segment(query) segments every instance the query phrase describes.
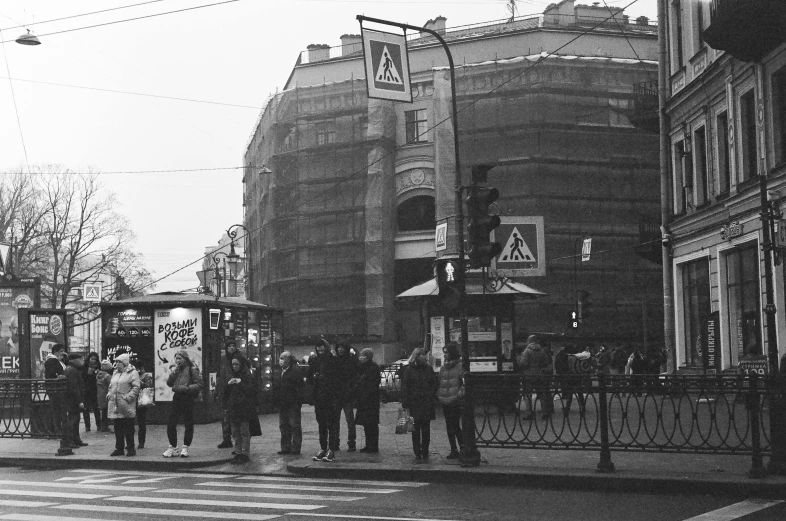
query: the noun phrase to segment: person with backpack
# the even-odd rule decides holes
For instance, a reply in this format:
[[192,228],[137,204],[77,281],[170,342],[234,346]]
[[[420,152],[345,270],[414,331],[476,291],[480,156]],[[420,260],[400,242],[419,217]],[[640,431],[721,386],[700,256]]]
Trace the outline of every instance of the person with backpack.
[[[193,413],[195,400],[202,388],[202,381],[199,370],[190,359],[189,353],[184,349],[175,354],[175,365],[167,379],[167,385],[173,389],[173,395],[167,427],[167,432],[169,447],[162,455],[167,458],[178,456],[183,457],[189,457],[188,450],[192,442],[194,429]],[[182,415],[185,428],[184,438],[182,447],[178,452],[177,445],[177,424]]]

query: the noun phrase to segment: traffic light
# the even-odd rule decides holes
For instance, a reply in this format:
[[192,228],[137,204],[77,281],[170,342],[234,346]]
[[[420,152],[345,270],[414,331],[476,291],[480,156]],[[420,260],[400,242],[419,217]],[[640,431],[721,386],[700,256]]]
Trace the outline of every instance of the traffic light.
[[583,289],[578,292],[578,299],[577,306],[578,312],[578,320],[580,324],[591,315],[589,310],[592,306],[590,299],[591,294]]
[[460,279],[463,275],[463,271],[458,261],[449,259],[436,259],[434,268],[439,292],[439,299],[442,307],[446,309],[454,309],[458,307],[460,295],[459,285]]
[[485,184],[487,181],[487,176],[489,171],[494,168],[494,165],[482,164],[473,165],[471,169],[471,179],[472,185],[481,184]]
[[576,329],[574,328],[578,328],[579,322],[579,316],[577,311],[573,310],[571,312],[570,327]]
[[502,252],[502,247],[499,243],[490,241],[489,234],[501,224],[499,216],[489,214],[489,207],[499,196],[499,192],[496,188],[473,186],[466,200],[468,211],[468,236],[469,264],[472,269],[490,266],[491,260]]

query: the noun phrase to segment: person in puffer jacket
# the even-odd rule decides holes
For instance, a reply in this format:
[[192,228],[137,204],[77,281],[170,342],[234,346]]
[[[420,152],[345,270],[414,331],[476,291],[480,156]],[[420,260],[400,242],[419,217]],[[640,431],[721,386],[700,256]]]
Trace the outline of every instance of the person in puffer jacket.
[[439,376],[439,385],[437,397],[442,407],[445,420],[448,439],[451,449],[446,459],[458,459],[462,437],[462,432],[460,427],[461,413],[461,406],[459,396],[459,392],[463,384],[463,368],[459,348],[456,343],[448,343],[443,349],[445,362],[440,369]]
[[134,440],[137,399],[141,385],[140,379],[136,368],[130,364],[130,358],[128,354],[122,354],[115,357],[115,370],[111,378],[107,397],[108,403],[108,418],[113,420],[116,444],[115,449],[109,456],[123,456],[125,443],[125,456],[136,456]]

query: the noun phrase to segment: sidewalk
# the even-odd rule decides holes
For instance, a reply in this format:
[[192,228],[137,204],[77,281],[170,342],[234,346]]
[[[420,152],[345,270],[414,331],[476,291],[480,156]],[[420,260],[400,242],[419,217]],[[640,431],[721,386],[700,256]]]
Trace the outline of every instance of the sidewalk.
[[[598,452],[584,451],[480,448],[482,462],[480,467],[465,469],[455,460],[446,460],[449,449],[443,420],[440,415],[432,425],[431,456],[429,464],[414,464],[410,435],[394,435],[394,429],[399,404],[382,404],[380,432],[380,454],[350,453],[346,451],[346,427],[342,417],[342,445],[334,463],[315,462],[310,458],[319,451],[317,429],[312,406],[303,407],[304,444],[301,456],[279,456],[278,414],[260,416],[262,436],[252,438],[252,461],[245,465],[230,465],[231,450],[215,448],[221,440],[221,424],[196,425],[189,458],[163,458],[161,454],[168,444],[165,425],[149,425],[146,448],[140,449],[135,457],[108,457],[114,448],[114,434],[94,432],[83,433],[82,438],[89,446],[74,450],[74,456],[55,457],[60,441],[29,439],[0,439],[0,466],[72,467],[132,471],[182,471],[290,476],[299,475],[314,478],[334,478],[437,482],[594,490],[735,495],[786,499],[786,476],[772,476],[762,479],[748,479],[747,474],[751,467],[750,456],[728,456],[627,452],[612,452],[611,458],[616,468],[615,473],[597,473],[596,468],[599,458]],[[358,427],[358,448],[363,447],[363,429]],[[177,430],[182,443],[183,426]]]

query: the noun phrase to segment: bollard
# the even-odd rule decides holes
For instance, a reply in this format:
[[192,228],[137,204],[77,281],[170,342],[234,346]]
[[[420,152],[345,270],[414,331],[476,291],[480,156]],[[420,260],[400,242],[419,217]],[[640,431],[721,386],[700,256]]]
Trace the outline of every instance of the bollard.
[[749,411],[749,416],[751,424],[752,458],[752,466],[748,474],[749,478],[754,479],[763,478],[768,474],[763,464],[760,435],[759,412],[758,379],[758,375],[754,372],[750,372],[748,376],[749,378],[749,391],[747,399],[747,403]]
[[598,377],[599,412],[599,420],[601,431],[601,443],[600,460],[597,466],[597,471],[603,473],[611,473],[615,471],[615,467],[611,459],[611,455],[609,443],[609,425],[605,375],[599,372]]

